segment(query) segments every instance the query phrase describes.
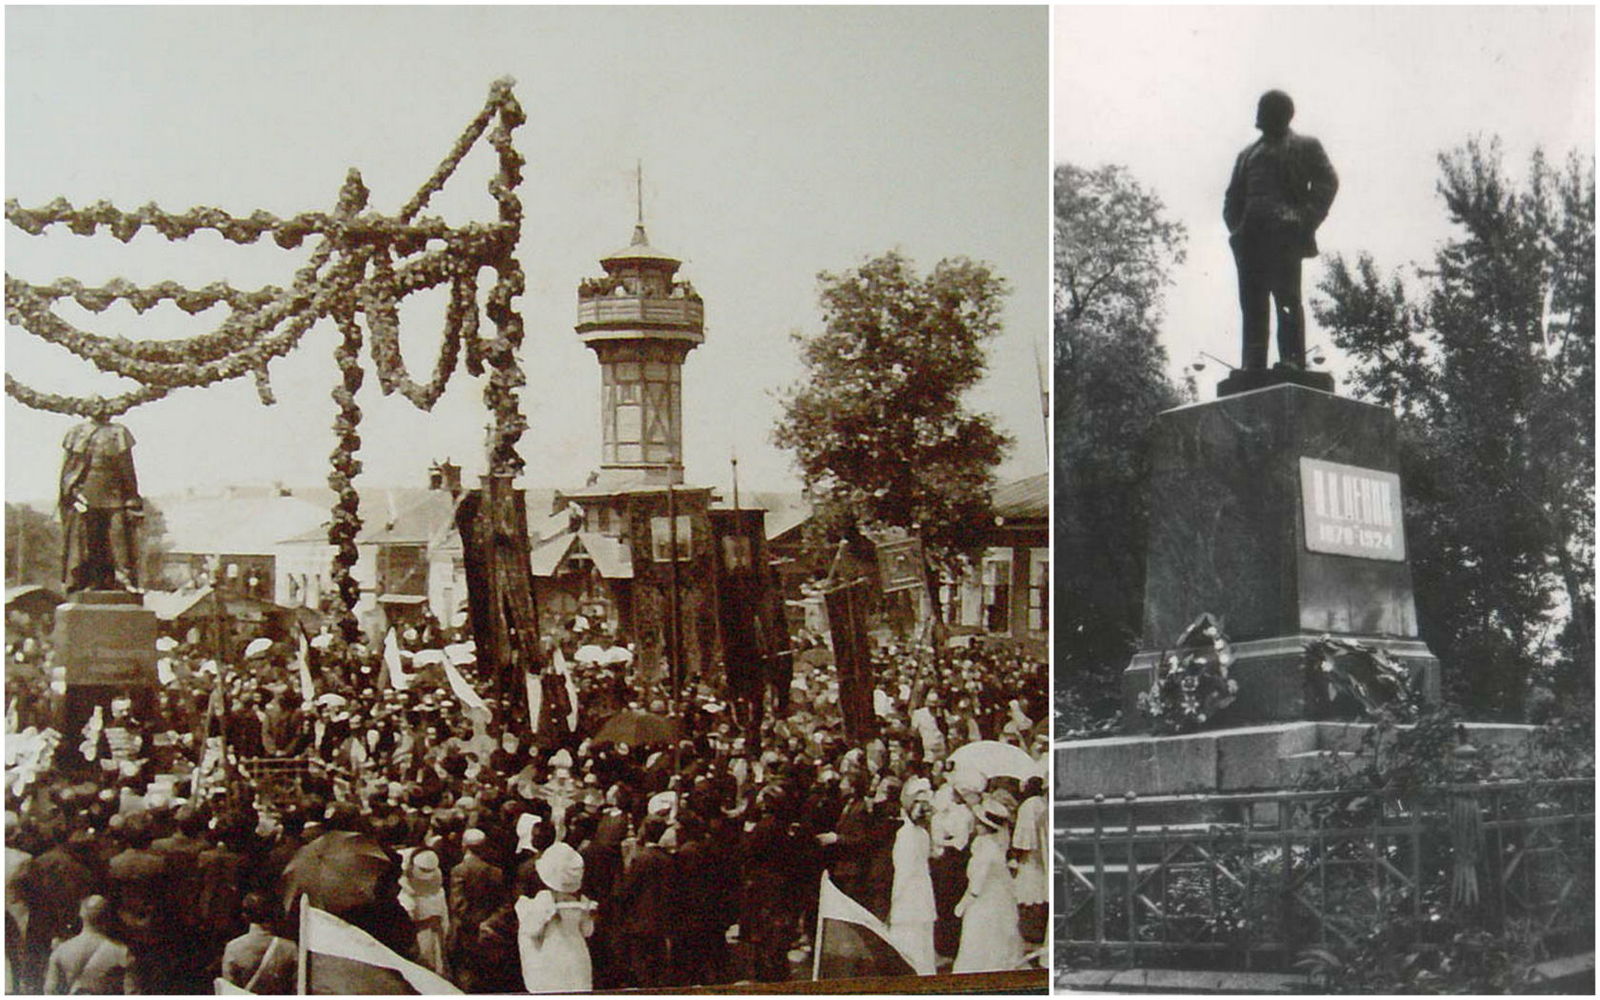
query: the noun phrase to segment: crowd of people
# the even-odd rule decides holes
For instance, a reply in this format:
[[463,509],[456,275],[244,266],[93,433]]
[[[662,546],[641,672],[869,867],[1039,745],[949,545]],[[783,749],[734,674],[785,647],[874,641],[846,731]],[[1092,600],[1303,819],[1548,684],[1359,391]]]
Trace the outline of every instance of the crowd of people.
[[[51,736],[61,706],[46,669],[7,671],[8,728],[33,755],[7,753],[6,834],[8,988],[20,992],[211,992],[214,976],[256,993],[293,992],[299,894],[467,992],[519,992],[775,981],[810,975],[822,874],[886,925],[890,939],[916,973],[1018,969],[1043,943],[1047,897],[1043,726],[1048,687],[1045,663],[1003,648],[934,650],[886,643],[874,652],[876,734],[845,733],[836,671],[822,661],[795,668],[785,712],[769,711],[755,728],[712,678],[691,679],[677,698],[606,634],[550,636],[568,666],[552,686],[560,710],[527,705],[477,669],[469,635],[430,621],[396,633],[390,643],[346,644],[331,629],[307,642],[255,640],[221,663],[205,654],[211,643],[163,642],[162,685],[148,705],[116,701],[77,731]],[[1035,767],[991,766],[961,748],[978,742],[1032,758]],[[25,656],[47,658],[47,641],[30,636]],[[638,736],[617,736],[616,722],[639,721]]]

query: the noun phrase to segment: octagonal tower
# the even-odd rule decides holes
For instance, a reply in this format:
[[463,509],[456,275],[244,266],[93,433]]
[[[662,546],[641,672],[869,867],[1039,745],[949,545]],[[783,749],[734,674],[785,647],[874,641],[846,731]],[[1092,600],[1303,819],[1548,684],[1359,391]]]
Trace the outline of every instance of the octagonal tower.
[[702,300],[689,282],[674,279],[681,261],[650,246],[642,220],[636,225],[630,245],[600,260],[606,276],[584,280],[579,287],[576,331],[587,346],[594,350],[601,365],[602,470],[627,470],[635,481],[679,484],[683,482],[681,369],[688,352],[704,340]]

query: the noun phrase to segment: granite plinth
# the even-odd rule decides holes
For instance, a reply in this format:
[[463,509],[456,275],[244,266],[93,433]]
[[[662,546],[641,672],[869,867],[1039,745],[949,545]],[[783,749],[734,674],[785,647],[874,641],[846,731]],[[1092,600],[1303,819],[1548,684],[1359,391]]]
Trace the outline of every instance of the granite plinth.
[[84,684],[133,686],[154,686],[157,682],[155,666],[156,659],[157,619],[155,612],[144,608],[139,595],[119,592],[79,592],[55,610],[54,654],[56,663],[64,668],[67,685]]
[[1438,692],[1437,662],[1419,641],[1410,570],[1398,516],[1389,556],[1380,559],[1314,550],[1308,540],[1302,480],[1304,459],[1395,478],[1394,511],[1399,511],[1397,423],[1388,410],[1296,384],[1284,383],[1169,410],[1158,417],[1153,434],[1149,535],[1141,648],[1123,677],[1130,729],[1141,724],[1134,700],[1147,687],[1154,660],[1202,612],[1218,616],[1240,662],[1233,669],[1242,689],[1222,722],[1234,725],[1312,717],[1300,651],[1306,640],[1328,633],[1387,647],[1413,669],[1422,671],[1424,692]]
[[[1215,723],[1223,726],[1300,720],[1317,721],[1353,716],[1358,710],[1356,703],[1329,694],[1328,685],[1304,668],[1304,645],[1325,633],[1305,633],[1230,644],[1236,660],[1228,671],[1240,687],[1235,701],[1215,714]],[[1435,704],[1440,698],[1440,665],[1425,644],[1417,640],[1366,636],[1362,641],[1369,647],[1382,649],[1412,676],[1412,683],[1424,701]],[[1124,673],[1123,709],[1126,731],[1137,732],[1149,729],[1136,704],[1139,693],[1148,690],[1160,652],[1152,651],[1137,653]]]
[[[1291,787],[1324,754],[1356,755],[1372,726],[1361,722],[1291,722],[1271,725],[1237,727],[1170,736],[1131,735],[1058,743],[1054,750],[1055,788],[1058,801],[1091,798],[1097,795],[1121,799],[1131,792],[1140,798],[1277,790]],[[1519,745],[1535,730],[1531,725],[1467,723],[1468,740],[1477,747],[1511,747]]]
[[1218,383],[1217,392],[1218,398],[1283,384],[1292,384],[1332,394],[1335,390],[1334,376],[1326,372],[1275,367],[1270,369],[1236,369]]

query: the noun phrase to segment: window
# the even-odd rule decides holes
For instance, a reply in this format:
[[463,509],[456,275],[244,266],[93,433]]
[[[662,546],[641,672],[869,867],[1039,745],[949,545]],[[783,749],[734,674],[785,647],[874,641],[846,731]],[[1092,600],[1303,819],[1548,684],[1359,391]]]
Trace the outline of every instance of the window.
[[[673,526],[670,519],[665,516],[651,517],[652,539],[652,561],[659,562],[671,561]],[[692,557],[692,516],[685,514],[676,515],[676,525],[677,561],[689,561]]]
[[984,611],[983,627],[987,632],[1008,632],[1010,623],[1011,560],[1007,555],[1005,558],[985,558],[982,565],[982,600]]
[[1029,592],[1029,630],[1038,633],[1047,633],[1049,629],[1049,610],[1050,606],[1049,583],[1049,561],[1047,556],[1035,555],[1031,562]]

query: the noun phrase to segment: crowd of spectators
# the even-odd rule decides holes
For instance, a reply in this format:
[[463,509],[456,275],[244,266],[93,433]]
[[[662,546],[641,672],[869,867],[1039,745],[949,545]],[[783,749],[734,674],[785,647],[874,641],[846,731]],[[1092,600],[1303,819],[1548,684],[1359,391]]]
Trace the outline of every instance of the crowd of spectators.
[[[809,976],[822,874],[881,920],[918,973],[1019,968],[1045,938],[1044,769],[999,774],[958,762],[964,744],[997,740],[1043,761],[1046,665],[1007,649],[931,649],[884,643],[874,653],[876,734],[845,733],[837,673],[818,656],[794,669],[786,713],[769,710],[758,728],[745,725],[714,678],[692,678],[677,698],[609,636],[549,636],[570,666],[542,691],[567,694],[537,711],[478,669],[467,634],[429,621],[395,635],[403,665],[398,678],[380,643],[347,645],[329,630],[308,643],[255,641],[220,663],[199,643],[163,642],[160,689],[144,706],[119,699],[78,731],[43,740],[60,715],[61,690],[52,690],[44,637],[13,641],[8,677],[8,730],[19,747],[50,745],[42,760],[8,752],[6,834],[8,987],[19,992],[211,992],[214,976],[261,993],[293,991],[296,893],[306,891],[321,906],[468,992],[674,986]],[[334,833],[353,833],[382,854],[376,872],[336,900],[309,884],[297,855]],[[596,737],[618,712],[666,719],[668,735],[628,740]]]

